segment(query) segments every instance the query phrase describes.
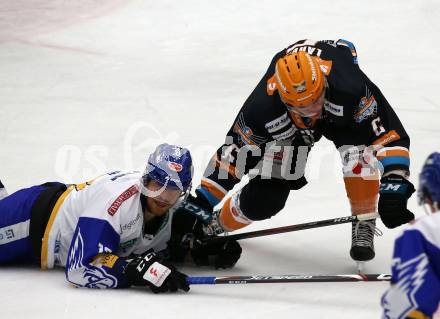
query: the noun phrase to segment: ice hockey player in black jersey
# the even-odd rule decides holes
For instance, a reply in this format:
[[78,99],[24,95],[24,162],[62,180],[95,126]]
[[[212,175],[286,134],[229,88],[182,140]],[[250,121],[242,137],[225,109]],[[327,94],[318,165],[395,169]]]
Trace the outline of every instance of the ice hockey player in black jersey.
[[[352,214],[364,214],[378,211],[383,222],[390,229],[410,221],[415,217],[407,208],[407,200],[415,190],[409,179],[409,138],[396,114],[377,86],[363,72],[358,65],[356,49],[351,42],[339,39],[322,41],[301,40],[276,54],[263,77],[240,109],[228,133],[224,144],[218,148],[207,167],[195,198],[190,198],[191,202],[211,211],[246,174],[250,177],[249,183],[226,199],[222,208],[214,213],[214,220],[206,230],[214,233],[237,230],[255,221],[268,219],[282,210],[291,190],[298,190],[307,184],[304,173],[309,150],[323,136],[332,141],[341,154],[344,180]],[[375,257],[373,238],[376,229],[375,220],[356,222],[352,226],[352,244],[350,255],[355,261],[367,261]]]

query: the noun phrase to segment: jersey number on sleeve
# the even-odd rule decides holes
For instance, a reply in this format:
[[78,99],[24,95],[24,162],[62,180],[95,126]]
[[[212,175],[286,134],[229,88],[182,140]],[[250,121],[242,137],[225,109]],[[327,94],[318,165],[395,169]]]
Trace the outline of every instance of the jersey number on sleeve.
[[376,117],[378,118],[373,119],[371,123],[373,130],[376,135],[376,136],[380,136],[381,134],[386,132],[386,131],[382,124],[381,125],[381,121],[380,117]]

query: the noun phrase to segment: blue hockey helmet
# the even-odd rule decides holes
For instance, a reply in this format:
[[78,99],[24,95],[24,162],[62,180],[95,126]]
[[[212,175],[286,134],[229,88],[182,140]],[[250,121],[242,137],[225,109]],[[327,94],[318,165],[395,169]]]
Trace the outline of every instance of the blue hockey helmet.
[[157,146],[154,152],[149,156],[147,165],[144,173],[142,177],[142,182],[144,186],[151,180],[152,180],[165,187],[179,189],[183,192],[187,192],[190,188],[192,183],[193,169],[192,158],[188,149],[165,143]]
[[430,154],[424,164],[421,172],[419,176],[419,187],[418,192],[419,204],[423,205],[424,204],[431,203],[437,211],[440,209],[440,153],[436,152]]

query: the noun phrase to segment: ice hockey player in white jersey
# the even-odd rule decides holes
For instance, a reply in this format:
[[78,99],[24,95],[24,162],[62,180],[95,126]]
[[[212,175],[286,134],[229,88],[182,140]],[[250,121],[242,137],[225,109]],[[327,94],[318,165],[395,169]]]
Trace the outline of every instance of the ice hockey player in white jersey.
[[396,239],[393,257],[391,286],[382,297],[381,303],[383,308],[383,318],[390,319],[424,319],[433,318],[440,305],[440,213],[437,213],[440,209],[440,153],[435,152],[428,157],[421,171],[418,192],[420,203],[426,207],[429,215],[418,219],[411,225],[405,228],[402,234]]
[[[189,150],[174,145],[162,144],[150,156],[144,173],[134,172],[111,172],[84,183],[68,185],[56,182],[47,183],[20,190],[0,200],[0,264],[12,263],[35,262],[39,263],[42,269],[49,269],[55,266],[64,266],[67,280],[78,287],[101,288],[122,288],[134,285],[150,287],[153,292],[189,290],[185,275],[179,272],[158,253],[166,248],[171,235],[172,218],[184,198],[190,191],[193,167]],[[1,189],[6,192],[2,184]],[[182,214],[180,220],[186,216]]]

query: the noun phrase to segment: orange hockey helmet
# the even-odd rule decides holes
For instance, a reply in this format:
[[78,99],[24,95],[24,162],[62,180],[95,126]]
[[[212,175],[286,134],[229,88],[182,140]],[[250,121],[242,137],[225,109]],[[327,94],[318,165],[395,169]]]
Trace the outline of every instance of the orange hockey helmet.
[[275,68],[275,78],[280,96],[284,103],[291,107],[295,107],[299,108],[307,106],[317,101],[321,96],[324,90],[325,84],[325,77],[315,57],[301,51],[296,53],[288,54],[277,60]]

